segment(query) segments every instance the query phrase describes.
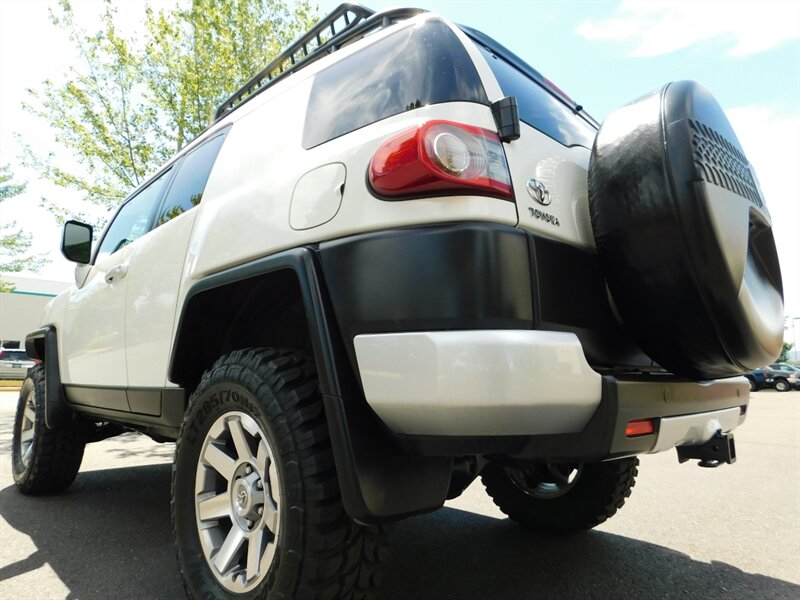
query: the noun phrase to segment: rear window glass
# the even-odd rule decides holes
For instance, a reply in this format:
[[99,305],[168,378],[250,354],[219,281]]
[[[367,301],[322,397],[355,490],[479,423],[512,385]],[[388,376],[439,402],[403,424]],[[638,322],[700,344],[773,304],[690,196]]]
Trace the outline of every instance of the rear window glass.
[[3,350],[0,356],[0,360],[17,361],[27,361],[32,360],[27,355],[25,351],[21,351]]
[[303,135],[303,146],[307,149],[388,117],[422,106],[451,101],[467,101],[489,104],[475,68],[464,47],[448,26],[437,20],[431,20],[420,26],[403,29],[335,64],[316,75],[313,85]]
[[566,146],[582,146],[591,149],[596,135],[596,130],[548,91],[504,59],[497,56],[481,45],[477,44],[487,61],[505,96],[515,96],[518,101],[520,120]]

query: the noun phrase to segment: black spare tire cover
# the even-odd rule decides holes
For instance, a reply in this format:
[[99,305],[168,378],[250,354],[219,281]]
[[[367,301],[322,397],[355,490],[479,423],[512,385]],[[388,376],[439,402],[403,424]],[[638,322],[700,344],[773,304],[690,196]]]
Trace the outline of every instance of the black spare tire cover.
[[599,258],[604,269],[610,293],[623,321],[652,359],[674,373],[701,379],[737,375],[771,362],[780,352],[783,332],[783,291],[771,221],[754,173],[727,118],[711,94],[694,81],[674,82],[615,111],[601,126],[593,148],[589,170],[589,193],[591,220]]

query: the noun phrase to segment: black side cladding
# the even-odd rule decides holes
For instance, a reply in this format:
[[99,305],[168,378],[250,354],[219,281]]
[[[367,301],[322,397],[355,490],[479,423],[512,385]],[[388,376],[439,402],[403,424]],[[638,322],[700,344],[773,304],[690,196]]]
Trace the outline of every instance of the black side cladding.
[[353,369],[358,370],[352,341],[358,334],[477,329],[540,329],[575,333],[580,340],[589,363],[597,367],[649,367],[652,363],[621,328],[610,309],[606,290],[595,254],[507,226],[484,223],[450,223],[369,233],[320,244],[319,252],[334,311]]
[[696,82],[675,82],[616,111],[605,121],[596,138],[589,169],[590,212],[599,257],[610,290],[623,321],[648,355],[673,373],[698,378],[716,378],[739,374],[770,362],[780,349],[783,315],[781,278],[769,217],[753,174],[730,124],[714,98]]

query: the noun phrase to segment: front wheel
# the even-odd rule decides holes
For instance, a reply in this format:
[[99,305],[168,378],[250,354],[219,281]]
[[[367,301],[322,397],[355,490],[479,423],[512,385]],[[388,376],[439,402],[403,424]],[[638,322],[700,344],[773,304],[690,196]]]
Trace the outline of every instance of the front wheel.
[[492,464],[485,469],[481,476],[487,491],[497,506],[510,518],[536,531],[561,534],[567,534],[595,527],[614,515],[630,495],[637,473],[638,459],[634,457],[599,463],[558,464],[540,463],[525,466]]
[[190,598],[366,598],[377,583],[385,538],[381,528],[356,525],[343,510],[324,411],[313,364],[301,354],[267,349],[253,349],[234,352],[218,360],[203,377],[190,400],[177,445],[172,488],[172,515],[180,568]]
[[20,391],[15,417],[12,441],[12,468],[14,480],[20,491],[26,494],[39,494],[57,492],[66,489],[76,477],[81,464],[87,439],[87,424],[79,420],[74,420],[57,428],[49,429],[45,423],[45,365],[41,364],[30,369]]
[[783,379],[779,379],[775,382],[774,387],[778,392],[784,392],[789,391],[791,387],[787,381]]

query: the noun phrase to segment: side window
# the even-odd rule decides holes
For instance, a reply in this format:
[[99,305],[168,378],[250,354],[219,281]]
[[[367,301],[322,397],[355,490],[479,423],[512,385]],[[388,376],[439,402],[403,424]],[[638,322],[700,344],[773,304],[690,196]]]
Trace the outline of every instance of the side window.
[[200,204],[206,183],[225,136],[219,135],[195,149],[185,157],[161,207],[156,225],[159,226]]
[[169,169],[123,205],[108,229],[98,250],[97,258],[111,254],[129,244],[148,232],[154,211],[170,172]]

